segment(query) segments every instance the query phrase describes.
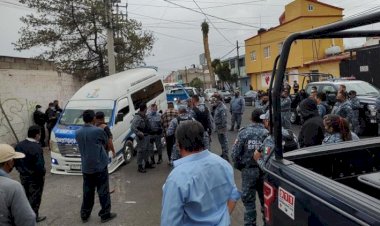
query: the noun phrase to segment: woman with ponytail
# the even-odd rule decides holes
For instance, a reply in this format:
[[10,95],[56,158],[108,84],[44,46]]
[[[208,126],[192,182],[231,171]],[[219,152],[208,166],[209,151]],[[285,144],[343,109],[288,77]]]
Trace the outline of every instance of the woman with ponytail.
[[323,121],[326,132],[325,137],[322,143],[324,144],[333,143],[337,143],[347,141],[355,140],[359,140],[359,137],[354,133],[350,131],[350,129],[349,124],[347,120],[337,115],[331,114],[329,114],[325,116]]

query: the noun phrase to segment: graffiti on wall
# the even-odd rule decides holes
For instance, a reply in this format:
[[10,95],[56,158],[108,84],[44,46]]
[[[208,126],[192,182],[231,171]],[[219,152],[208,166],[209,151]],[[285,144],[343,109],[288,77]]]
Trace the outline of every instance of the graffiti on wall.
[[28,127],[33,124],[32,115],[35,108],[36,102],[25,99],[17,98],[9,98],[5,99],[0,99],[0,102],[9,120],[10,126],[1,110],[0,112],[0,142],[4,142],[7,143],[12,144],[16,143],[16,139],[12,133],[11,126],[14,130],[16,134],[19,139],[23,139],[26,135]]

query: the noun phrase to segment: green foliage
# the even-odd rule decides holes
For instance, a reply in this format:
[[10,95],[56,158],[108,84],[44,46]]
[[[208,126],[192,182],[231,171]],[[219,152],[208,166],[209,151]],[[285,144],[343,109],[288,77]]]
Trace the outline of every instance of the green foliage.
[[200,78],[195,78],[189,83],[190,87],[194,87],[198,89],[203,87],[203,83]]
[[204,35],[208,35],[209,31],[209,26],[207,22],[205,20],[201,25],[202,31]]
[[[24,25],[19,32],[21,36],[15,44],[15,49],[20,51],[35,48],[40,48],[42,52],[37,58],[55,61],[60,69],[68,73],[79,75],[89,78],[105,77],[108,73],[107,51],[106,48],[107,42],[106,27],[110,25],[107,19],[104,1],[82,0],[21,0],[19,1],[37,12],[20,18]],[[132,19],[127,20],[120,15],[113,15],[113,22],[115,38],[116,64],[116,70],[121,71],[130,68],[143,62],[145,56],[149,55],[153,45],[154,40],[153,35],[149,32],[143,31],[141,23]]]
[[223,82],[232,83],[236,82],[238,79],[238,75],[236,74],[231,74],[231,71],[227,62],[221,62],[220,59],[214,59],[212,62],[212,67],[214,68],[214,72],[218,75],[219,79]]

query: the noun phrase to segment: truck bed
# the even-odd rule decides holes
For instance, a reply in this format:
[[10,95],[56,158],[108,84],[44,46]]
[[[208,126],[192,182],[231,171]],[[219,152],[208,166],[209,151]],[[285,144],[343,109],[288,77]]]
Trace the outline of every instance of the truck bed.
[[[337,182],[341,183],[375,198],[380,200],[380,190],[376,183],[377,178],[380,182],[380,138],[373,138],[357,141],[347,142],[339,144],[331,144],[307,148],[289,152],[284,155],[284,158],[293,162],[297,165],[308,169],[314,172],[329,178]],[[370,175],[371,180],[367,181],[363,181],[362,178],[366,178]]]

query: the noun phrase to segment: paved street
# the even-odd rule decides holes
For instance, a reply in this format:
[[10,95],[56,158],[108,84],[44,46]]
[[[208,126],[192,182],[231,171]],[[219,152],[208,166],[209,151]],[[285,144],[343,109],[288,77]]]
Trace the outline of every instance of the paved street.
[[[115,193],[112,194],[112,210],[118,214],[117,218],[106,225],[148,226],[159,225],[161,208],[162,186],[171,169],[167,164],[166,155],[163,164],[157,166],[156,169],[150,170],[145,174],[138,173],[135,159],[130,164],[121,167],[114,173],[110,175],[110,179],[111,187],[115,189]],[[54,175],[47,172],[44,193],[40,211],[40,215],[47,215],[47,220],[38,225],[55,226],[67,226],[82,225],[79,213],[82,197],[82,176],[76,176]],[[240,199],[232,216],[232,226],[241,226],[243,222],[244,207]],[[93,213],[87,225],[101,225],[100,220],[97,214],[100,209],[97,197]],[[220,146],[215,135],[213,135],[212,149],[214,153],[221,154]],[[243,120],[243,125],[249,124],[249,116],[252,111],[253,107],[247,107]],[[241,177],[239,171],[235,171],[235,178],[238,188],[241,189]],[[228,133],[230,147],[237,135],[237,131]],[[46,166],[50,169],[50,155],[46,150]],[[18,178],[18,174],[15,170],[12,174],[13,178]]]

